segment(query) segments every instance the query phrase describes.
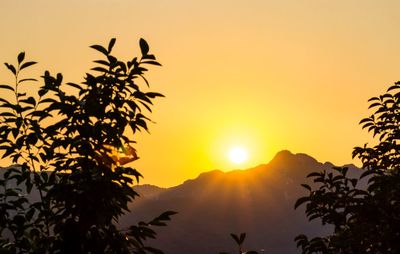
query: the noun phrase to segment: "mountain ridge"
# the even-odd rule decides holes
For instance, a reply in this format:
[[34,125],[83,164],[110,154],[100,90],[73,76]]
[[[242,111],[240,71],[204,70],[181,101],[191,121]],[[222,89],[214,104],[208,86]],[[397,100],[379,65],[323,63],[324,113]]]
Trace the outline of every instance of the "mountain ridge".
[[[275,155],[269,163],[260,165],[244,170],[234,170],[226,172],[215,170],[201,173],[198,177],[184,181],[182,184],[162,190],[158,195],[135,202],[130,205],[132,213],[122,219],[121,223],[128,225],[142,220],[146,221],[166,210],[173,210],[178,212],[166,228],[159,229],[159,237],[150,244],[165,250],[165,254],[186,253],[218,253],[222,251],[234,252],[234,244],[229,237],[229,233],[236,233],[247,232],[248,236],[244,245],[250,249],[259,250],[264,249],[265,253],[286,254],[299,253],[293,240],[295,236],[301,233],[312,235],[318,235],[330,229],[321,227],[319,222],[308,223],[303,208],[294,211],[294,202],[307,192],[300,184],[305,183],[313,185],[306,177],[310,172],[332,169],[333,164],[329,162],[321,163],[314,158],[304,153],[294,154],[287,150],[283,150]],[[349,165],[350,172],[357,170],[354,165]]]

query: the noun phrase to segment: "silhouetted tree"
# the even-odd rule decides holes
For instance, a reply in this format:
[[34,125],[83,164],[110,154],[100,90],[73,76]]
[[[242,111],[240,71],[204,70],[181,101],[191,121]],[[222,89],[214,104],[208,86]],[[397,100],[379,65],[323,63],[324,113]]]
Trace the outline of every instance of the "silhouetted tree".
[[[25,53],[19,53],[17,65],[5,64],[15,77],[14,85],[0,84],[0,149],[3,153],[2,158],[11,158],[13,165],[6,169],[0,182],[0,253],[163,253],[145,245],[144,240],[156,237],[152,226],[163,226],[174,212],[166,212],[149,222],[142,222],[123,230],[117,229],[117,223],[120,216],[129,211],[128,204],[138,195],[131,186],[142,176],[137,170],[124,164],[137,159],[133,137],[139,131],[148,129],[147,123],[151,120],[144,114],[151,111],[153,99],[163,95],[152,92],[145,92],[138,82],[139,77],[149,86],[144,76],[147,65],[160,65],[153,54],[149,54],[149,47],[145,40],[140,40],[141,56],[124,63],[111,54],[116,40],[112,39],[107,48],[96,44],[90,47],[103,54],[103,59],[94,61],[96,65],[90,73],[86,73],[83,83],[64,83],[61,73],[53,76],[47,70],[42,77],[43,83],[38,87],[39,80],[29,78],[21,78],[21,72],[37,62],[25,61]],[[32,192],[38,192],[39,200],[28,199],[26,195]],[[67,87],[74,89],[73,93],[67,93]],[[6,92],[11,96],[5,97]]]
[[[347,168],[335,168],[333,172],[316,172],[309,175],[320,188],[314,189],[307,185],[302,185],[309,191],[309,195],[301,198],[296,202],[295,207],[306,204],[306,214],[309,220],[321,219],[323,224],[332,225],[334,230],[331,235],[308,239],[304,234],[296,237],[297,244],[305,254],[316,253],[400,253],[400,121],[400,81],[388,89],[386,93],[378,97],[374,97],[369,100],[370,106],[374,111],[371,116],[362,120],[360,124],[371,133],[377,142],[374,146],[366,144],[362,147],[356,147],[353,152],[353,157],[359,158],[362,162],[363,173],[360,178],[351,178],[347,176]],[[367,188],[361,188],[357,185],[362,177],[367,180]]]

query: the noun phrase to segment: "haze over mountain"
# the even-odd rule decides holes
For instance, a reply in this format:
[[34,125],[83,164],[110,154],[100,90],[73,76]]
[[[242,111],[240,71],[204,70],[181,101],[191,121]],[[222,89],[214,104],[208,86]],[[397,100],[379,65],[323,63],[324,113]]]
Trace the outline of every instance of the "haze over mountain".
[[[135,187],[142,197],[136,200],[130,206],[132,213],[122,218],[121,223],[123,227],[141,220],[147,221],[167,210],[171,210],[179,212],[165,228],[157,229],[160,236],[150,244],[163,250],[168,254],[183,253],[201,254],[208,253],[218,253],[222,251],[235,252],[234,243],[228,234],[246,232],[245,248],[258,251],[264,249],[266,253],[282,254],[299,253],[295,246],[294,237],[301,233],[314,235],[328,229],[321,227],[319,222],[308,223],[303,209],[294,210],[294,202],[306,192],[299,184],[310,182],[306,177],[309,173],[325,169],[330,170],[334,166],[330,163],[321,163],[306,154],[293,154],[288,151],[280,151],[268,164],[245,170],[238,170],[227,172],[216,170],[201,174],[196,179],[188,180],[178,186],[166,189],[148,185]],[[350,174],[357,174],[357,167],[350,165]]]

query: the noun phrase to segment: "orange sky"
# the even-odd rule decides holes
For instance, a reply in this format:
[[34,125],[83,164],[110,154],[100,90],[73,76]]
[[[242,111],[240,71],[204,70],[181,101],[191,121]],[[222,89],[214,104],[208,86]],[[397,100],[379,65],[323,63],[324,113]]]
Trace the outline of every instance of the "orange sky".
[[[38,61],[40,65],[34,68],[34,74],[39,75],[45,70],[63,72],[66,81],[79,82],[98,55],[87,46],[97,43],[106,44],[112,36],[117,38],[116,51],[123,60],[139,53],[138,42],[140,37],[145,38],[164,67],[151,69],[148,76],[154,90],[167,95],[156,103],[153,119],[157,124],[151,126],[151,136],[144,133],[137,137],[140,160],[135,165],[145,176],[144,182],[170,187],[210,169],[230,170],[237,167],[244,168],[268,162],[275,153],[283,149],[310,154],[321,161],[331,161],[337,164],[351,163],[352,147],[365,143],[367,136],[358,125],[359,120],[367,115],[368,99],[381,93],[392,83],[400,79],[398,59],[400,55],[400,15],[400,1],[394,0],[377,1],[373,0],[212,0],[193,1],[173,0],[84,0],[20,0],[16,1],[0,1],[0,62],[13,62],[20,51],[25,50],[28,58]],[[230,163],[226,155],[230,147],[237,145],[247,147],[250,161],[239,166]],[[4,68],[0,68],[0,83],[12,79]]]

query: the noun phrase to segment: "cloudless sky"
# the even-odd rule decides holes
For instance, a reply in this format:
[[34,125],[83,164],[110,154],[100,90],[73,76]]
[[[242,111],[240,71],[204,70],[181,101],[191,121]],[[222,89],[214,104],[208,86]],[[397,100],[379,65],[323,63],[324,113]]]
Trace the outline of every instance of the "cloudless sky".
[[[0,62],[14,62],[19,51],[27,51],[27,57],[40,63],[31,73],[38,76],[45,70],[63,73],[66,81],[79,82],[99,55],[87,46],[94,44],[107,44],[112,37],[117,37],[116,54],[126,61],[139,53],[138,41],[142,37],[148,41],[151,51],[164,66],[150,69],[147,76],[154,91],[164,93],[166,97],[157,101],[152,118],[156,123],[150,126],[150,135],[143,133],[136,137],[140,160],[133,165],[145,176],[143,182],[164,186],[173,186],[204,171],[219,169],[226,171],[237,168],[245,168],[268,162],[278,150],[287,149],[295,153],[306,153],[323,162],[330,161],[339,165],[353,162],[351,158],[352,147],[368,142],[368,136],[357,123],[372,112],[367,111],[369,97],[381,94],[394,82],[400,79],[400,69],[398,61],[400,54],[400,1],[394,0],[218,0],[187,1],[179,0],[84,0],[20,0],[16,1],[0,1]],[[231,164],[226,155],[232,146],[242,146],[248,150],[249,161],[240,165]],[[0,70],[0,83],[13,80],[3,66]]]

